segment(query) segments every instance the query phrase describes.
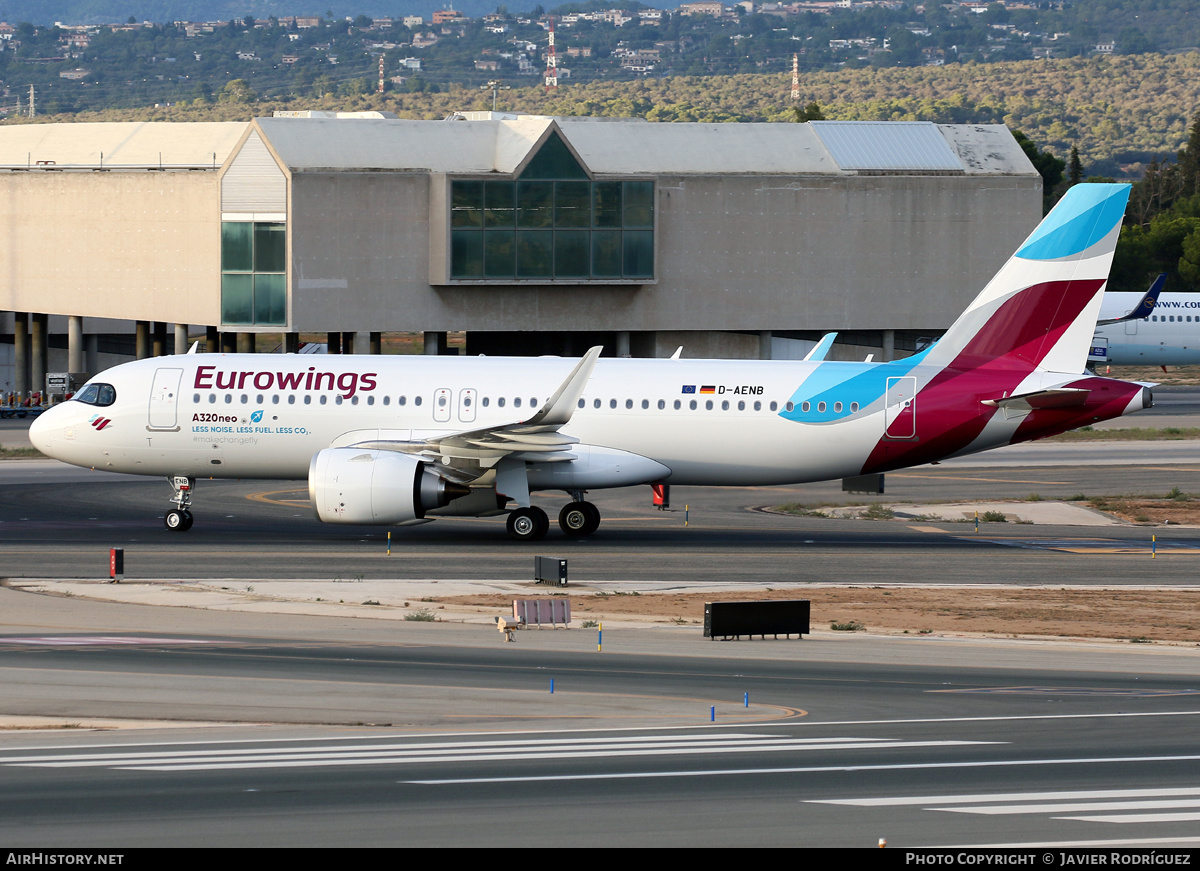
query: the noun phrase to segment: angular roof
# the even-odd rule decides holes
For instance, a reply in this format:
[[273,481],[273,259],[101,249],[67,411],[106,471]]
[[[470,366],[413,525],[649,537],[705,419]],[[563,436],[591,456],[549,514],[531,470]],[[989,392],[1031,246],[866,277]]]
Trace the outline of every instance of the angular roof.
[[245,122],[85,122],[7,125],[0,127],[0,168],[19,169],[45,167],[89,169],[205,168],[218,169],[234,149],[247,126]]
[[[369,118],[261,118],[253,121],[274,155],[289,172],[338,171],[398,171],[512,175],[554,126],[593,175],[846,175],[860,172],[1036,175],[1036,171],[1004,125],[938,125],[927,122],[694,123],[656,123],[627,119],[497,115],[481,120],[424,121]],[[236,149],[248,125],[243,122],[104,122],[0,125],[0,170],[46,167],[90,169],[219,168]]]
[[937,125],[927,122],[713,123],[654,123],[637,120],[533,116],[509,116],[480,120],[415,121],[411,120],[266,118],[255,121],[274,154],[289,171],[404,171],[464,174],[489,173],[512,174],[554,125],[584,165],[596,175],[840,175],[867,172],[1036,175],[1036,171],[1004,125]]

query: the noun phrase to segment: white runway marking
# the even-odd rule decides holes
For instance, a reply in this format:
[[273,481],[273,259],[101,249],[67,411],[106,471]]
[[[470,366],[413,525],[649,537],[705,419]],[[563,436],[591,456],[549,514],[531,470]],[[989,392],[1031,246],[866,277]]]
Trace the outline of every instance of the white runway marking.
[[495,761],[555,761],[615,757],[620,758],[709,754],[737,754],[976,745],[996,742],[916,741],[845,737],[799,739],[750,733],[736,733],[717,736],[701,734],[675,736],[667,735],[632,738],[608,737],[567,740],[559,743],[529,740],[422,743],[388,743],[338,744],[301,748],[294,745],[208,750],[139,750],[134,752],[13,754],[0,755],[0,766],[62,768],[101,767],[149,771],[185,771],[296,767],[318,767],[360,765],[395,765]]
[[[1085,822],[1114,823],[1152,823],[1200,821],[1200,787],[1092,790],[1012,793],[983,793],[960,795],[899,796],[821,800],[810,800],[806,803],[864,807],[885,807],[916,806],[929,811],[996,816],[1007,816],[1041,814],[1055,819]],[[1145,811],[1164,811],[1172,809],[1195,809],[1182,812],[1150,813]],[[1104,812],[1080,814],[1094,811]]]

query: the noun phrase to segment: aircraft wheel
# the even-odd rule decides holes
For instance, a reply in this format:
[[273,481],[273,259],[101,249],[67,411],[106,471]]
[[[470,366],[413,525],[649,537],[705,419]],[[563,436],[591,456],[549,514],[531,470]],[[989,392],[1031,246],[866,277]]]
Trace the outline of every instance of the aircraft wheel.
[[547,515],[542,509],[535,507],[517,508],[508,515],[507,528],[509,537],[518,541],[536,541],[542,539],[546,534],[549,528],[549,521]]
[[599,510],[593,503],[587,502],[583,502],[582,504],[589,515],[588,523],[584,533],[586,535],[592,535],[598,528],[601,521],[601,516]]
[[570,502],[561,510],[559,517],[559,524],[564,533],[570,537],[582,537],[590,535],[598,528],[600,521],[600,515],[598,510],[591,502]]
[[171,531],[185,531],[191,527],[192,523],[192,518],[190,512],[177,509],[172,509],[166,513],[164,520],[165,527]]
[[582,502],[571,502],[564,506],[560,512],[558,520],[561,529],[568,537],[581,537],[587,534],[586,530],[590,517]]

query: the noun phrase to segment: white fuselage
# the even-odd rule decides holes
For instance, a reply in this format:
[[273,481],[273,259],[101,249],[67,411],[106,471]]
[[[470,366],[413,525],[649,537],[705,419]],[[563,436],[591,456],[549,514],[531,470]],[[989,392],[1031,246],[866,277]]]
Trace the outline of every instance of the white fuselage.
[[[298,479],[306,477],[314,454],[324,449],[378,442],[408,443],[529,420],[578,363],[575,359],[388,356],[210,355],[153,358],[117,367],[92,380],[112,385],[117,399],[104,408],[74,400],[45,413],[30,433],[36,444],[51,455],[77,465],[148,475]],[[885,457],[890,449],[909,451],[924,438],[917,424],[940,411],[915,394],[942,369],[922,366],[914,359],[892,363],[599,359],[562,435],[578,440],[576,451],[609,450],[651,460],[640,477],[606,453],[604,462],[616,466],[608,479],[593,476],[587,487],[618,486],[655,481],[703,485],[756,485],[815,481],[860,474],[868,457]],[[980,397],[953,395],[950,400],[981,420],[978,436],[947,452],[967,453],[1010,443],[1023,417],[999,414],[977,401],[1002,391],[982,383]],[[564,464],[532,463],[528,468],[530,489],[558,489]],[[1022,389],[1038,389],[1049,375],[1032,373]]]
[[[186,355],[130,363],[94,379],[113,383],[118,398],[110,408],[71,402],[53,411],[54,456],[81,465],[140,474],[299,479],[307,476],[312,455],[323,449],[379,440],[406,442],[529,419],[578,361],[564,358],[412,357]],[[585,445],[611,448],[654,459],[671,469],[671,483],[768,484],[855,474],[883,430],[881,409],[828,429],[831,438],[816,441],[780,415],[795,390],[817,366],[871,368],[862,364],[737,361],[606,360],[599,361],[570,422],[561,431]],[[99,431],[88,421],[98,415],[112,420]],[[298,388],[278,383],[301,378]],[[872,398],[864,393],[860,400],[865,408]]]
[[[1151,316],[1097,327],[1095,335],[1108,340],[1108,362],[1117,365],[1200,365],[1200,294],[1181,293],[1165,294],[1160,296]],[[1119,317],[1132,309],[1143,296],[1137,293],[1105,293],[1103,299],[1101,319]]]

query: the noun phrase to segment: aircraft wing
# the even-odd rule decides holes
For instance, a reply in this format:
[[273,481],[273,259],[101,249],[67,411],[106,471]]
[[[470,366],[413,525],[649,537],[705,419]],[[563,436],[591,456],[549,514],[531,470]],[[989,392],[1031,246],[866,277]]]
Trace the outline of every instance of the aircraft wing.
[[1165,284],[1166,274],[1161,272],[1154,281],[1147,292],[1129,313],[1118,318],[1102,319],[1097,321],[1098,326],[1113,324],[1135,319],[1139,319],[1147,317],[1155,307],[1159,296]]
[[575,458],[569,449],[579,441],[558,431],[569,422],[603,348],[596,345],[588,351],[558,388],[533,416],[525,420],[471,430],[449,433],[422,440],[406,441],[384,440],[357,443],[355,447],[403,452],[427,457],[449,478],[465,481],[475,480],[505,457],[536,462],[565,462]]

